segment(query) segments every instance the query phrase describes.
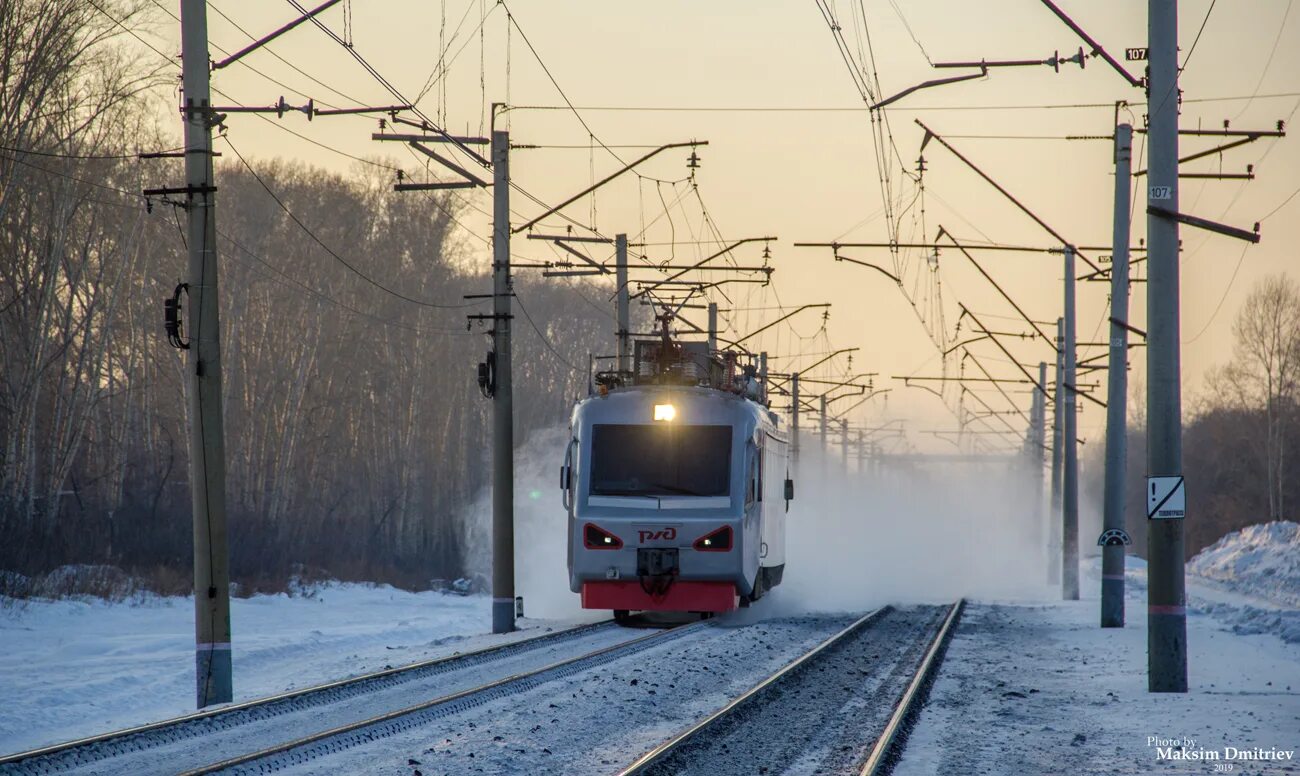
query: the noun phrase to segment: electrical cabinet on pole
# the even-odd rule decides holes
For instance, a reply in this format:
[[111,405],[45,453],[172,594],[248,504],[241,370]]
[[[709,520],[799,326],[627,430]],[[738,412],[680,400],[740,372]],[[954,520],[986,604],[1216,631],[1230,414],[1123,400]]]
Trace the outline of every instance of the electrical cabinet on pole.
[[[1184,692],[1188,690],[1184,561],[1184,504],[1169,509],[1169,500],[1184,500],[1182,483],[1179,288],[1179,221],[1150,212],[1147,219],[1148,259],[1147,441],[1148,555],[1148,667],[1150,692]],[[1179,103],[1177,49],[1177,0],[1148,0],[1149,41],[1148,206],[1179,213],[1178,146]]]
[[219,310],[212,141],[213,114],[211,106],[206,4],[205,0],[181,0],[182,71],[186,185],[187,240],[189,255],[188,290],[193,312],[187,363],[189,388],[190,456],[190,479],[193,512],[197,706],[201,708],[233,700],[231,646],[228,547],[225,508],[225,479]]
[[1130,542],[1125,530],[1124,498],[1127,451],[1127,347],[1128,343],[1130,204],[1132,139],[1132,127],[1126,123],[1116,126],[1114,140],[1115,178],[1111,276],[1111,292],[1107,414],[1103,503],[1102,566],[1100,627],[1123,627],[1125,622],[1125,546]]
[[628,246],[626,234],[617,234],[615,238],[616,254],[616,274],[617,292],[616,296],[617,334],[617,371],[626,373],[631,371],[632,367],[630,336],[630,323],[628,265]]
[[1073,246],[1064,247],[1064,345],[1062,354],[1064,390],[1058,393],[1063,399],[1063,413],[1062,532],[1062,595],[1064,600],[1079,600],[1078,511],[1077,384],[1075,285],[1075,254]]
[[1061,583],[1061,561],[1060,539],[1062,492],[1062,457],[1063,388],[1063,319],[1057,318],[1055,339],[1057,350],[1053,396],[1052,457],[1051,480],[1051,502],[1048,514],[1048,546],[1047,555],[1048,583],[1055,585]]
[[511,362],[512,287],[510,262],[509,135],[507,131],[493,129],[491,139],[491,155],[493,167],[493,326],[492,333],[494,356],[493,428],[492,573],[492,620],[494,633],[512,632],[515,627],[513,492],[513,408]]

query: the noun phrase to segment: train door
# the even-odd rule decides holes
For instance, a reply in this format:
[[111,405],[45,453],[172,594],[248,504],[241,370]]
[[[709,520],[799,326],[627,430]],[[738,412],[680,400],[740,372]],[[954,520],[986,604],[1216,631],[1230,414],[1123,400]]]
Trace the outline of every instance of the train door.
[[762,487],[761,502],[763,543],[760,549],[760,565],[769,568],[782,567],[785,563],[785,540],[787,503],[784,499],[784,483],[787,476],[786,465],[786,443],[764,433],[762,449],[760,482]]

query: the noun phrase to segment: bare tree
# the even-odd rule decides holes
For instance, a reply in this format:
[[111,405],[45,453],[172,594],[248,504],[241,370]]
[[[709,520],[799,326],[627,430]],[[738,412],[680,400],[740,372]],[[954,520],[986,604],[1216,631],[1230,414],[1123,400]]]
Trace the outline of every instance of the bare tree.
[[1270,519],[1277,520],[1283,518],[1287,427],[1295,411],[1297,385],[1300,380],[1300,287],[1287,276],[1279,274],[1263,278],[1247,297],[1234,322],[1235,350],[1231,362],[1211,375],[1209,385],[1220,406],[1241,409],[1263,409],[1262,427],[1257,446],[1265,467]]

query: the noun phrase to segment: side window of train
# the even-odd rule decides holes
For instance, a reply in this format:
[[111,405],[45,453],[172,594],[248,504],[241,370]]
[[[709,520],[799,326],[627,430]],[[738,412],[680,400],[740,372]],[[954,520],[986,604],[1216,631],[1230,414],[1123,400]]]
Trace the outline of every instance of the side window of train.
[[758,497],[756,490],[758,478],[757,474],[759,455],[755,447],[751,445],[747,448],[746,487],[746,497],[745,502],[747,506],[755,502]]
[[755,488],[757,500],[761,502],[763,498],[764,472],[764,463],[766,443],[764,439],[764,445],[758,447],[757,454],[758,457],[757,466]]

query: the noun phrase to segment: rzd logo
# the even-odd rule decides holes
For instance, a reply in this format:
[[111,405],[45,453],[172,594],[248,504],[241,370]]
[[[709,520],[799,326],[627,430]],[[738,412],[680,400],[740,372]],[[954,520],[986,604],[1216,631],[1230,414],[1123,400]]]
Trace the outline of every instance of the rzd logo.
[[669,527],[659,530],[638,530],[640,544],[649,541],[658,541],[662,540],[669,541],[676,539],[676,531],[675,527]]

